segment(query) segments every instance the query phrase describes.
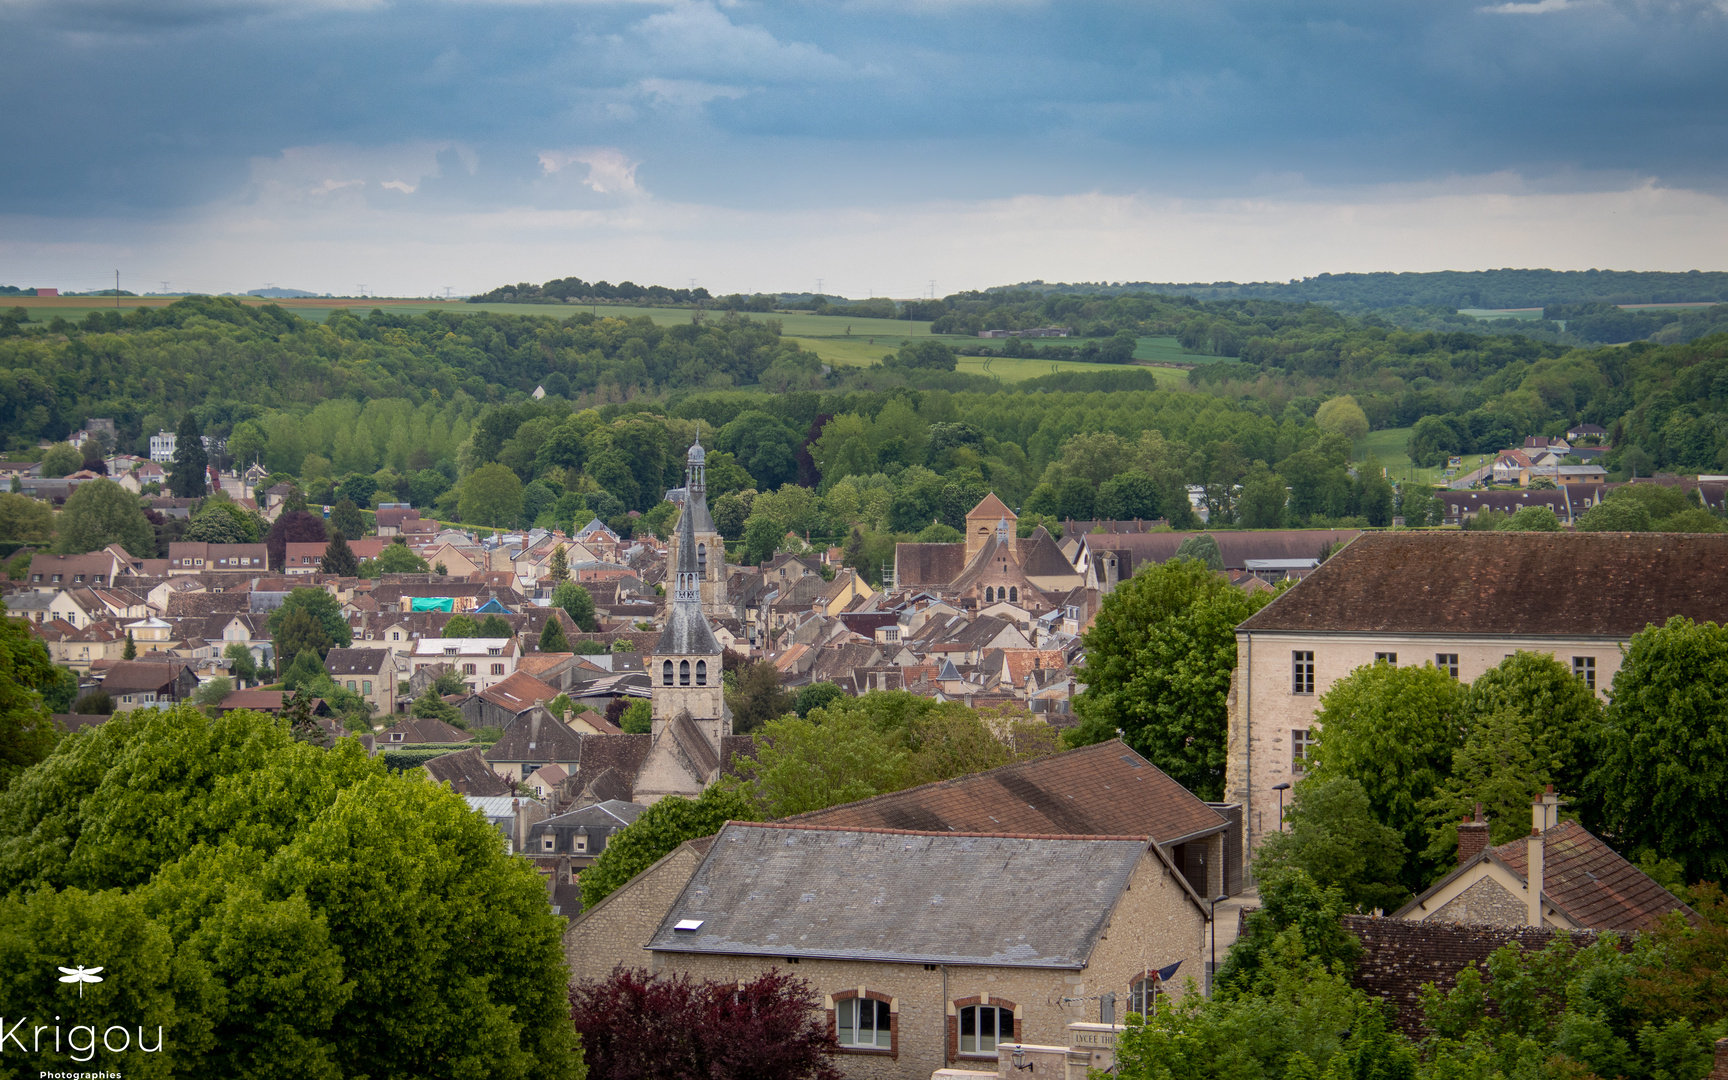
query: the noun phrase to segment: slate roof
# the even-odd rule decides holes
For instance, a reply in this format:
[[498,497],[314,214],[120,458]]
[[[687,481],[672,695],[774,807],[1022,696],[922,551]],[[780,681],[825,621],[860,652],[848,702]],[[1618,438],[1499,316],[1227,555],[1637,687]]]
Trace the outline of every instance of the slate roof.
[[166,663],[141,660],[115,662],[108,668],[101,687],[110,694],[145,692],[159,692],[175,683],[186,661],[176,659],[173,663]]
[[579,755],[574,773],[576,793],[599,800],[631,801],[636,778],[652,746],[654,736],[644,733],[611,735],[575,734],[579,747]]
[[[662,952],[964,964],[979,966],[1082,969],[1149,844],[1144,837],[1047,837],[833,829],[733,822],[725,826],[647,946]],[[702,920],[695,932],[674,930],[677,921]],[[1028,903],[1028,897],[1047,897],[1048,903]]]
[[1018,541],[1018,561],[1024,574],[1032,576],[1077,576],[1081,574],[1062,553],[1046,529],[1041,525],[1035,529],[1030,537]]
[[1168,562],[1184,540],[1204,534],[1211,535],[1218,545],[1225,569],[1245,569],[1247,559],[1319,558],[1334,542],[1351,540],[1362,534],[1356,530],[1290,530],[1146,533],[1089,534],[1081,528],[1086,522],[1069,522],[1064,525],[1065,536],[1084,539],[1090,551],[1111,550],[1126,553],[1128,564],[1119,568],[1121,578],[1126,579],[1148,562]]
[[868,827],[969,832],[1001,831],[1047,835],[1150,835],[1161,847],[1226,828],[1227,819],[1117,739],[1062,753],[792,817],[788,823],[860,828]]
[[[406,718],[399,721],[388,730],[379,734],[376,744],[382,748],[424,744],[467,743],[475,738],[473,734],[436,718]],[[401,734],[401,739],[392,738]]]
[[582,750],[582,738],[559,721],[546,717],[544,710],[534,709],[514,719],[501,738],[484,754],[487,762],[507,762],[542,763],[554,761],[579,762]]
[[510,783],[494,771],[486,762],[478,748],[471,748],[458,752],[440,756],[424,763],[422,767],[430,779],[437,783],[448,783],[457,794],[481,796],[506,795],[511,791]]
[[[1576,822],[1565,822],[1544,832],[1544,896],[1577,924],[1590,929],[1626,932],[1650,929],[1661,915],[1681,910],[1696,923],[1696,916],[1676,897]],[[1528,874],[1528,840],[1521,838],[1494,848],[1493,853],[1522,878]]]
[[332,648],[326,655],[326,671],[333,677],[348,675],[365,675],[376,676],[391,657],[389,650],[377,648]]
[[1678,614],[1699,621],[1728,622],[1728,534],[1469,532],[1364,534],[1239,627],[1243,630],[1260,631],[1558,635],[1624,638]]

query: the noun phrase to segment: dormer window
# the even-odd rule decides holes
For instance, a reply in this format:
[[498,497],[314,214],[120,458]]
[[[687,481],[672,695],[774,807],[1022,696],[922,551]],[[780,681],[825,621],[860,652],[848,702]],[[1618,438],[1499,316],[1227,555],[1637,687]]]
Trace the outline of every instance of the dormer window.
[[488,656],[500,656],[502,653],[502,647],[488,647]]

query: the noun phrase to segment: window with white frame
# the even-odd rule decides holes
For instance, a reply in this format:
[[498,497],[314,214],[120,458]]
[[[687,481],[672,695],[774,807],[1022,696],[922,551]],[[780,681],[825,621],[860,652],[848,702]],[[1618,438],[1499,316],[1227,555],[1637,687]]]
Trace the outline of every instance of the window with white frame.
[[1575,676],[1585,682],[1586,686],[1593,691],[1596,687],[1596,666],[1594,657],[1586,656],[1576,656],[1571,659]]
[[1310,651],[1292,651],[1292,694],[1309,695],[1314,693],[1315,681],[1314,653]]
[[1012,1008],[995,1005],[972,1005],[959,1009],[959,1054],[987,1054],[994,1055],[999,1042],[1012,1042],[1014,1038],[1014,1017]]
[[1144,1017],[1150,1014],[1157,998],[1157,979],[1150,974],[1131,983],[1128,1007],[1128,1011],[1139,1014]]
[[889,1002],[856,997],[836,1001],[836,1040],[842,1048],[890,1049],[892,1045],[892,1018]]
[[1458,654],[1444,653],[1437,653],[1435,661],[1435,666],[1445,671],[1454,678],[1458,678],[1459,672]]
[[555,836],[549,833],[542,836],[542,851],[551,852],[555,850]]
[[502,676],[505,672],[505,665],[501,663],[495,663],[490,666],[490,673],[495,676]]
[[1305,773],[1308,754],[1315,741],[1312,734],[1311,729],[1293,729],[1291,733],[1291,770],[1293,774],[1300,775]]
[[1398,660],[1398,656],[1396,652],[1375,652],[1375,663],[1383,662],[1391,666],[1397,666]]

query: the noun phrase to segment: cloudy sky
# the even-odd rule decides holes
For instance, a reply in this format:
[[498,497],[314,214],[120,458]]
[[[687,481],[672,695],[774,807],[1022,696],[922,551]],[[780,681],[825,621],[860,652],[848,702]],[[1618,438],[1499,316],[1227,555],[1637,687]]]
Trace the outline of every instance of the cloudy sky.
[[627,0],[0,0],[0,283],[98,289],[119,268],[125,288],[217,291],[276,286],[417,296],[560,276],[743,289],[907,296],[1028,280],[1263,280],[1332,271],[1494,268],[1727,269],[1728,226],[1728,0],[1131,0]]

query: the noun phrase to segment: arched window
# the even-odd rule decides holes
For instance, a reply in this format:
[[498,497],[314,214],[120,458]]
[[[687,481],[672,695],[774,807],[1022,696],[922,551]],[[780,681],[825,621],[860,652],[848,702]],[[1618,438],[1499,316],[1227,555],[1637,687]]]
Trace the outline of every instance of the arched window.
[[679,668],[679,685],[686,686],[690,685],[691,672],[690,671],[690,664],[688,660],[680,661]]
[[836,1042],[845,1050],[865,1049],[874,1050],[894,1050],[895,1018],[892,1000],[878,993],[867,991],[863,997],[855,991],[844,991],[835,995],[834,1019]]
[[705,660],[698,660],[696,664],[696,686],[707,686],[707,668]]
[[994,593],[992,588],[987,587],[985,593],[985,602],[990,603],[994,602]]
[[1011,586],[1009,590],[1009,598],[1010,602],[1018,602],[1017,587],[1013,587]]
[[662,677],[663,685],[668,686],[673,685],[673,664],[671,660],[666,660],[663,664]]
[[1131,984],[1128,1008],[1130,1012],[1138,1013],[1143,1017],[1148,1016],[1154,1007],[1158,992],[1158,980],[1156,974],[1152,973],[1142,977]]
[[697,573],[699,578],[705,580],[706,578],[706,545],[698,543],[697,548]]
[[958,1053],[965,1055],[994,1055],[999,1042],[1012,1042],[1015,1036],[1013,1007],[1004,1005],[972,1005],[958,1009]]

